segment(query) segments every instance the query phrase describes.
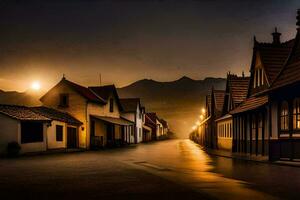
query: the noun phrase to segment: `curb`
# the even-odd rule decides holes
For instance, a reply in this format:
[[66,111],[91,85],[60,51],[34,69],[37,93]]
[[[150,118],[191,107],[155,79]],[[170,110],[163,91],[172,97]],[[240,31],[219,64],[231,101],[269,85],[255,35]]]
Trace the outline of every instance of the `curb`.
[[258,160],[245,158],[232,156],[219,154],[217,153],[209,152],[209,150],[202,148],[207,154],[220,157],[228,158],[237,160],[241,160],[254,162],[264,164],[271,164],[279,166],[284,166],[295,167],[299,168],[300,166],[300,162],[295,162],[293,163],[292,161],[287,163],[288,162],[280,161],[270,161],[264,160],[266,161],[260,160],[262,161]]

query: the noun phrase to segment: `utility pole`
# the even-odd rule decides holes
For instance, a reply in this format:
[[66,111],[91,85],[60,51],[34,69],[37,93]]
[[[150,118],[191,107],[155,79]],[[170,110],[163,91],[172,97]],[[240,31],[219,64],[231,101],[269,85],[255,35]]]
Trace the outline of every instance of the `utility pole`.
[[99,73],[99,86],[103,85],[102,84],[102,78],[101,80],[102,76],[101,78],[101,73]]

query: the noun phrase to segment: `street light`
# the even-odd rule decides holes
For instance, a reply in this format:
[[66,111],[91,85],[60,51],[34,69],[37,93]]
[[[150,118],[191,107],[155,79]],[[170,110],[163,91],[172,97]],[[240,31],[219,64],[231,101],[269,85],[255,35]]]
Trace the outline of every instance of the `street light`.
[[200,115],[200,120],[202,121],[204,117],[203,115]]
[[206,109],[204,108],[202,108],[201,112],[202,110],[202,114],[205,114],[206,113]]

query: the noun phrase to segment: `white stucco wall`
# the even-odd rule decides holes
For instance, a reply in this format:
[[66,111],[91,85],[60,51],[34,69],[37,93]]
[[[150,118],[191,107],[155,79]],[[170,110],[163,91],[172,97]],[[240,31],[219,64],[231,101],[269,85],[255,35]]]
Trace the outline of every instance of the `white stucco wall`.
[[47,143],[46,139],[47,135],[47,125],[45,122],[43,125],[43,142],[39,142],[29,143],[21,144],[21,123],[18,123],[19,130],[18,131],[18,141],[21,146],[21,153],[35,152],[39,152],[46,151],[47,149]]
[[[47,129],[47,145],[48,149],[55,149],[62,148],[66,148],[67,140],[67,128],[66,123],[58,121],[52,121],[51,126],[50,125]],[[63,141],[56,141],[56,125],[60,125],[63,126]]]
[[0,115],[0,154],[5,154],[6,152],[7,144],[10,142],[14,142],[12,141],[18,142],[18,138],[19,124],[18,120],[15,120],[11,118],[1,114]]
[[143,141],[143,135],[142,131],[143,121],[140,107],[138,104],[136,111],[136,127],[137,133],[136,131],[137,135],[137,143],[139,143]]
[[47,129],[47,125],[45,122],[43,125],[43,142],[38,142],[22,144],[21,141],[21,124],[19,120],[16,120],[4,115],[0,114],[0,127],[1,125],[0,134],[0,154],[5,154],[6,152],[7,144],[14,141],[19,143],[21,147],[21,153],[36,152],[46,151],[47,149],[46,141]]
[[156,121],[156,127],[157,125],[156,133],[156,137],[159,137],[163,135],[163,126],[161,122],[157,120]]

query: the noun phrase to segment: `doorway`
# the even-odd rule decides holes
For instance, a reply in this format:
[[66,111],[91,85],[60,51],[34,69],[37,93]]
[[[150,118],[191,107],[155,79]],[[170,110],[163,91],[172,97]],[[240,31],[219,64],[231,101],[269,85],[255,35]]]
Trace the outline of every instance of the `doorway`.
[[67,148],[77,148],[77,129],[73,127],[67,127]]

